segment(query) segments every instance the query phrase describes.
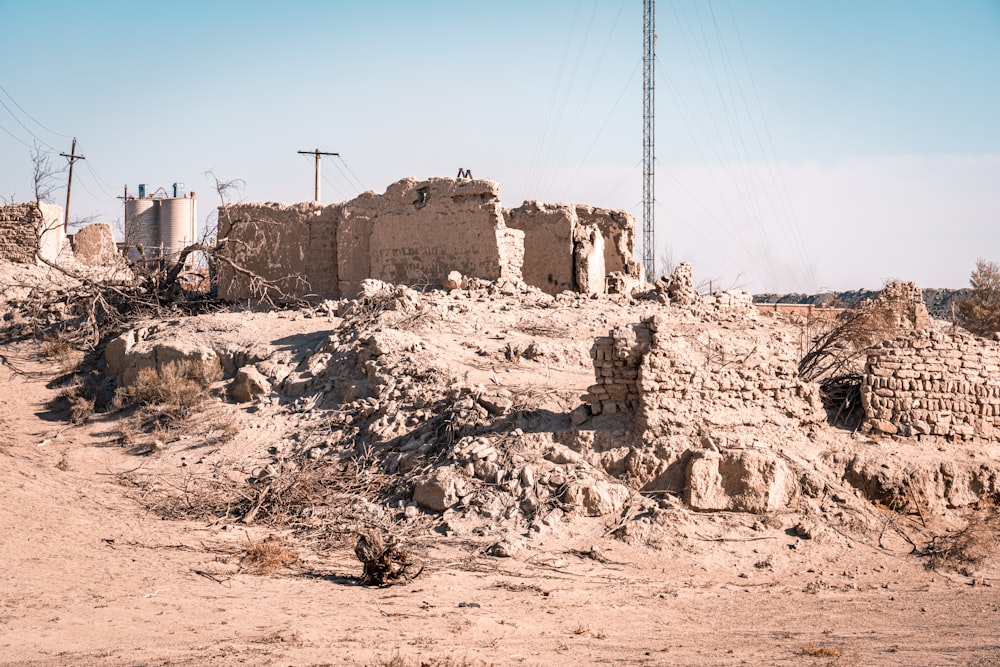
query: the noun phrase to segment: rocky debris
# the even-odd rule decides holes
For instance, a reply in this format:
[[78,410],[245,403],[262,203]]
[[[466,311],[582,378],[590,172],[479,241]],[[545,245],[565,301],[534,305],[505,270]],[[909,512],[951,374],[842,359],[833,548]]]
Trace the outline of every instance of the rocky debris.
[[436,470],[424,478],[416,480],[414,484],[413,500],[422,507],[437,512],[442,512],[458,502],[465,488],[465,480],[450,468],[444,467]]
[[[845,453],[872,446],[826,426],[816,384],[802,382],[795,373],[802,332],[787,322],[741,315],[736,296],[726,317],[696,308],[613,295],[592,299],[572,292],[551,296],[512,280],[470,280],[461,289],[421,291],[367,280],[356,300],[335,302],[343,322],[294,343],[260,347],[212,344],[211,348],[254,376],[254,411],[287,420],[287,432],[267,438],[274,475],[253,476],[262,485],[312,467],[351,470],[364,492],[338,525],[358,525],[364,521],[434,525],[438,533],[484,539],[483,548],[497,557],[517,557],[520,542],[574,529],[574,522],[616,516],[615,535],[629,542],[648,543],[682,511],[771,513],[804,512],[808,517],[782,523],[804,539],[814,539],[845,502],[829,500],[832,488],[858,512],[864,500],[845,490],[850,483],[872,499],[892,499],[899,508],[910,482],[918,495],[949,494],[955,504],[995,491],[986,468],[939,469],[932,484],[878,474],[885,457],[854,465]],[[108,346],[108,366],[121,369],[128,354],[168,342],[161,331],[149,328]],[[568,389],[585,386],[588,376],[595,378],[581,406]],[[593,340],[590,368],[581,363],[582,339]],[[288,311],[289,319],[331,315],[311,311]]]
[[687,467],[685,491],[685,501],[692,509],[706,511],[740,511],[760,514],[784,508],[797,494],[797,483],[787,465],[773,454],[765,451],[735,450],[718,451],[699,451],[692,456]]
[[692,305],[698,302],[700,296],[694,286],[692,269],[690,264],[686,262],[682,262],[675,269],[670,279],[665,288],[671,303],[681,305]]
[[268,394],[271,389],[270,381],[256,368],[252,366],[244,366],[237,371],[230,389],[230,397],[237,402],[249,402],[260,396]]
[[563,494],[563,500],[568,506],[578,508],[587,516],[599,517],[620,512],[625,502],[631,497],[632,493],[629,489],[621,485],[602,480],[578,480],[568,483]]

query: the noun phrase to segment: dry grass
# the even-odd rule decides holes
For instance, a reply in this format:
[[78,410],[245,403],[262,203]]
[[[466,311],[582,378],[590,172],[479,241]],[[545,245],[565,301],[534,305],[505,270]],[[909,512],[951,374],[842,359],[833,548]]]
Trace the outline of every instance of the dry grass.
[[813,657],[838,657],[842,656],[842,651],[836,647],[824,646],[809,646],[801,649],[801,655]]
[[115,397],[116,407],[123,408],[133,406],[158,406],[163,413],[170,414],[178,419],[183,419],[190,415],[191,411],[205,401],[209,395],[208,389],[211,383],[221,379],[221,368],[216,363],[200,361],[169,362],[159,369],[144,369],[140,370],[134,383],[128,386],[119,388]]
[[[132,384],[117,389],[111,408],[120,410],[132,407],[138,408],[132,415],[119,421],[118,430],[123,445],[136,449],[136,453],[152,453],[148,443],[142,435],[150,434],[157,440],[168,441],[174,430],[189,423],[192,416],[207,409],[211,396],[209,389],[212,383],[221,378],[221,368],[215,363],[199,361],[171,362],[158,369],[141,369]],[[206,420],[205,425],[227,438],[239,430],[231,420],[224,419],[218,422]],[[221,423],[222,429],[213,428]]]
[[250,540],[240,562],[241,568],[245,571],[252,574],[272,574],[299,561],[298,555],[283,538],[272,534],[261,540]]

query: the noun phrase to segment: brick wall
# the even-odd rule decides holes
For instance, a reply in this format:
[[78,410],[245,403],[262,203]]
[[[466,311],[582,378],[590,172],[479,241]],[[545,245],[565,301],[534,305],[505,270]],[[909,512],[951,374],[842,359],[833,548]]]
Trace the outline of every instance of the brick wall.
[[[57,205],[28,203],[0,206],[0,260],[18,263],[34,263],[36,246],[40,256],[51,261],[56,261],[66,242],[62,224],[62,208]],[[41,231],[40,236],[36,234],[36,229]]]
[[963,439],[993,439],[1000,428],[1000,344],[961,332],[914,331],[909,335],[884,343],[868,355],[861,395],[868,431],[907,436],[940,436]]

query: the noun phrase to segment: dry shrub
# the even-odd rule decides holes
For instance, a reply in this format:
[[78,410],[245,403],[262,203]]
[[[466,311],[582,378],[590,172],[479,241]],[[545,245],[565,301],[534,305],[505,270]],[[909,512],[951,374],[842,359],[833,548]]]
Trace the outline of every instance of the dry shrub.
[[67,403],[69,407],[71,423],[75,424],[81,424],[87,421],[94,413],[97,398],[92,391],[78,382],[61,390],[58,397]]
[[221,369],[216,363],[201,361],[182,361],[168,363],[158,369],[144,369],[140,370],[134,383],[128,386],[119,388],[115,397],[116,406],[122,408],[131,406],[152,407],[169,421],[180,421],[186,419],[194,410],[208,399],[210,384],[221,378]]
[[386,537],[380,530],[366,530],[359,536],[355,551],[356,557],[365,565],[361,581],[366,585],[385,586],[410,581],[421,573],[422,568],[410,560],[409,553],[401,548],[392,536]]
[[813,657],[839,657],[842,655],[842,651],[838,648],[827,646],[821,646],[817,647],[809,646],[800,650],[802,655]]
[[296,563],[299,559],[298,555],[287,543],[283,538],[272,534],[261,540],[250,540],[245,552],[240,561],[241,568],[245,571],[252,574],[270,574]]
[[972,514],[965,527],[960,530],[934,537],[925,549],[924,554],[930,558],[929,565],[933,567],[945,567],[961,571],[966,570],[969,565],[981,565],[1000,558],[1000,511],[994,503]]
[[72,343],[66,336],[59,332],[47,333],[42,337],[41,348],[41,352],[44,357],[56,363],[62,371],[67,372],[75,367],[75,349]]

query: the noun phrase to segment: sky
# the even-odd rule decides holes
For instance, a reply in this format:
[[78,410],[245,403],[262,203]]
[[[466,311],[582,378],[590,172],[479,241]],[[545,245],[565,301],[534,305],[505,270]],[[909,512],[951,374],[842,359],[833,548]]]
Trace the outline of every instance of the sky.
[[[70,218],[121,224],[123,188],[184,186],[197,194],[203,227],[219,202],[214,179],[240,181],[234,200],[295,202],[312,200],[314,159],[299,150],[340,152],[323,160],[323,203],[342,201],[407,177],[455,176],[461,167],[499,182],[503,205],[566,201],[627,210],[642,224],[642,0],[371,1],[199,2],[144,3],[0,0],[0,196],[6,201],[33,200],[31,147],[37,146],[57,171],[53,201],[65,205],[66,159],[74,136],[85,159],[74,166]],[[1000,0],[660,0],[656,4],[656,105],[655,252],[658,272],[681,261],[691,261],[697,283],[756,292],[804,292],[877,288],[890,279],[912,280],[922,287],[965,287],[977,259],[1000,259]]]

